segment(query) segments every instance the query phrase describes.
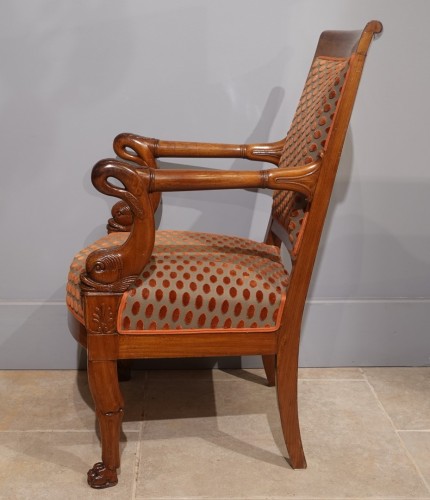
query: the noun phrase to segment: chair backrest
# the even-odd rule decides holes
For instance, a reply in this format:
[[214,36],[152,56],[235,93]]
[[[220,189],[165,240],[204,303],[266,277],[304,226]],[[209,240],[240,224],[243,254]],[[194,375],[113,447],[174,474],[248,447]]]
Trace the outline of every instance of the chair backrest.
[[[337,107],[339,103],[349,67],[349,58],[331,58],[324,56],[319,56],[314,59],[290,129],[287,135],[278,167],[296,166],[309,164],[321,159],[327,146],[329,145],[331,132]],[[304,195],[297,194],[292,191],[279,190],[274,192],[273,199],[272,215],[288,233],[290,242],[289,249],[294,260],[298,252],[300,228],[303,224],[303,218],[307,210],[307,202]]]
[[374,36],[382,31],[382,25],[377,20],[368,23],[363,31],[328,31],[321,34],[314,58],[305,85],[302,95],[282,150],[279,167],[284,167],[304,165],[320,161],[319,177],[312,200],[299,193],[291,191],[274,191],[271,218],[268,232],[267,241],[279,244],[284,241],[291,257],[292,263],[289,294],[296,303],[300,303],[299,297],[305,298],[340,157],[368,48]]

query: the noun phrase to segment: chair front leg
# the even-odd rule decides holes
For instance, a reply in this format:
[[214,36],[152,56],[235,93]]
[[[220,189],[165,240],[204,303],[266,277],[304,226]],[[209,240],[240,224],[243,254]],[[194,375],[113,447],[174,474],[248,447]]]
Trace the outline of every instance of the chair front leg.
[[120,465],[120,453],[119,444],[124,402],[119,386],[116,361],[88,361],[88,377],[91,393],[95,404],[97,417],[100,429],[102,450],[102,461],[97,463],[88,472],[88,483],[91,487],[99,489],[114,486],[118,483],[117,470]]

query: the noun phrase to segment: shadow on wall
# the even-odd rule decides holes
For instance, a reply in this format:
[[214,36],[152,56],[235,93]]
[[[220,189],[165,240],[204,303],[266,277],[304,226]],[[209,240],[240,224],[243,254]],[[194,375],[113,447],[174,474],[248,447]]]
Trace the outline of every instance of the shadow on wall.
[[[188,229],[195,231],[208,231],[207,225],[208,217],[213,215],[212,204],[217,207],[217,213],[211,220],[211,232],[217,232],[229,234],[237,234],[237,220],[241,220],[240,235],[248,236],[251,227],[253,211],[257,190],[251,189],[252,196],[238,197],[237,192],[229,190],[208,192],[208,191],[177,193],[176,205],[189,208],[195,207],[201,214]],[[240,357],[210,358],[185,358],[162,360],[139,360],[134,363],[134,367],[140,369],[146,368],[150,369],[165,368],[178,369],[186,367],[193,369],[205,369],[217,367],[222,369],[233,368],[239,368],[249,366],[262,366],[261,357],[253,356],[246,359]],[[262,142],[268,142],[270,131],[284,97],[285,92],[281,87],[274,87],[270,93],[259,121],[245,143]],[[237,159],[232,164],[230,170],[261,169],[262,163]],[[185,164],[180,165],[164,161],[159,163],[160,168],[187,168]],[[163,209],[163,203],[161,203],[156,215],[157,229],[160,225]],[[234,231],[225,227],[225,222],[233,219]],[[198,167],[190,165],[189,168],[197,170],[207,170],[207,167]],[[180,228],[168,226],[174,230]],[[241,213],[234,213],[236,210]]]
[[[346,198],[350,185],[354,161],[354,150],[351,126],[349,126],[347,132],[335,182],[322,234],[318,252],[316,259],[308,294],[308,298],[303,317],[302,330],[301,335],[300,366],[313,366],[312,362],[319,358],[319,353],[315,356],[310,350],[320,351],[324,350],[326,358],[326,363],[329,367],[333,361],[337,367],[332,355],[339,338],[343,333],[340,331],[341,319],[338,315],[335,326],[322,334],[325,338],[314,339],[313,331],[308,330],[310,312],[313,304],[309,304],[309,300],[314,296],[315,285],[318,281],[318,278],[321,274],[320,269],[326,253],[328,244],[331,238],[333,219],[335,213],[338,207]],[[360,244],[362,248],[362,240],[359,239],[356,251],[361,254]],[[321,362],[316,361],[315,366],[324,366]],[[330,343],[326,341],[327,334],[331,339]],[[359,192],[358,198],[361,204],[362,198]],[[321,348],[321,346],[327,346],[327,349]],[[357,210],[361,211],[361,205]]]
[[[197,191],[170,193],[162,194],[166,201],[163,206],[164,216],[162,227],[172,229],[186,229],[196,231],[209,231],[217,233],[232,234],[239,236],[249,237],[255,206],[257,189],[231,190]],[[271,129],[276,118],[284,98],[285,92],[281,87],[275,87],[270,92],[260,118],[255,128],[243,143],[268,142]],[[263,163],[237,159],[224,169],[233,170],[258,170],[263,168]],[[211,168],[207,166],[198,166],[175,163],[168,161],[159,161],[160,168],[167,168],[174,169],[189,168],[197,170],[206,170]],[[225,160],[204,158],[199,161],[205,165],[212,163],[214,170],[225,164]],[[184,215],[183,220],[178,220],[177,215],[178,208]]]
[[[354,154],[353,141],[351,127],[349,126],[347,132],[335,182],[325,222],[311,282],[308,296],[312,298],[316,281],[318,280],[319,270],[326,251],[327,245],[332,233],[331,229],[334,215],[338,207],[346,198],[350,186],[354,161]],[[362,203],[362,197],[359,192],[357,197],[360,203]],[[361,204],[358,208],[359,213],[362,213]]]
[[[2,330],[2,335],[5,340],[1,343],[0,360],[0,366],[5,369],[22,368],[39,368],[53,369],[85,367],[85,354],[67,331],[66,309],[63,303],[54,300],[58,297],[64,296],[65,290],[60,287],[47,301],[39,302],[15,304],[2,307],[4,322]],[[223,368],[239,368],[243,365],[240,357],[219,359],[215,358],[186,360],[152,360],[142,361],[140,367],[149,367],[153,368],[166,367],[178,368],[186,366],[192,368],[210,368],[216,365]],[[261,118],[249,139],[250,142],[267,140],[271,127],[284,94],[282,89],[276,88],[270,93]],[[89,244],[105,233],[105,224],[97,226],[84,240]],[[233,163],[232,168],[240,170],[242,162],[238,161]],[[75,361],[70,356],[70,352],[76,352]],[[219,214],[221,222],[226,220],[223,214]],[[193,197],[191,202],[199,202],[198,197]],[[252,206],[247,206],[248,211],[252,216]],[[250,362],[252,366],[255,362],[247,360],[245,367]],[[217,200],[218,205],[223,206],[222,200]],[[106,212],[106,221],[110,215]],[[65,269],[65,280],[68,269]],[[232,192],[228,192],[228,196],[232,196]],[[184,202],[189,200],[185,197]]]
[[[317,268],[313,286],[322,280],[329,290],[342,288],[341,301],[330,301],[330,294],[325,294],[322,301],[308,304],[304,322],[301,355],[302,366],[427,365],[430,348],[430,338],[427,333],[430,273],[425,258],[430,252],[430,242],[426,234],[420,234],[420,228],[406,223],[409,219],[408,207],[396,205],[395,200],[404,199],[404,192],[413,193],[414,210],[427,201],[428,186],[424,182],[406,185],[399,181],[389,183],[383,179],[370,185],[363,183],[363,207],[367,207],[371,199],[378,205],[378,193],[385,192],[383,210],[390,210],[397,225],[408,228],[408,233],[399,234],[395,229],[381,225],[376,217],[371,218],[368,211],[364,214],[336,213],[336,225],[342,229],[336,232],[330,230],[330,221],[347,188],[340,184],[340,191],[335,195],[328,226],[324,238],[323,257],[327,262]],[[72,369],[85,366],[85,355],[68,331],[65,304],[51,299],[65,294],[65,288],[61,287],[53,293],[50,300],[42,302],[0,303],[0,369]],[[260,357],[238,358],[167,360],[150,360],[136,366],[147,368],[212,368],[217,361],[220,368],[259,367]],[[344,300],[350,298],[359,299],[364,290],[373,290],[374,297],[365,296],[366,300]],[[389,289],[391,296],[383,295]],[[64,282],[68,272],[64,269]],[[341,272],[336,272],[338,262]]]

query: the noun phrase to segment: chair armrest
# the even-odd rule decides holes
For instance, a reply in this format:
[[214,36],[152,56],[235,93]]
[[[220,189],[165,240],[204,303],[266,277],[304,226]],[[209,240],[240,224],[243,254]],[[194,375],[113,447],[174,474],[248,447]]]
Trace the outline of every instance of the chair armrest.
[[278,165],[284,144],[284,140],[271,143],[251,144],[245,145],[191,142],[169,141],[160,140],[127,133],[124,133],[117,136],[114,140],[113,146],[116,153],[120,158],[142,164],[142,162],[149,166],[156,166],[148,163],[148,157],[156,158],[167,157],[186,157],[190,158],[194,157],[209,158],[242,158],[255,161],[264,161]]
[[[133,163],[141,167],[157,168],[156,158],[165,157],[240,158],[257,161],[264,161],[278,165],[284,145],[284,140],[272,143],[241,145],[191,142],[163,141],[128,133],[121,133],[114,139],[113,146],[115,152],[119,158]],[[131,214],[127,205],[123,200],[113,205],[112,216],[109,220],[107,226],[108,232],[129,231],[131,222]],[[160,193],[152,192],[150,196],[154,213],[159,205],[161,198]]]
[[[166,191],[181,191],[250,188],[270,188],[280,190],[290,190],[302,193],[311,200],[319,175],[321,161],[306,165],[257,171],[227,171],[161,170],[150,168],[136,168],[119,160],[109,159],[97,162],[92,172],[92,182],[99,191],[110,196],[116,196],[129,205],[133,217],[130,234],[127,240],[120,246],[95,250],[89,255],[86,262],[86,271],[81,277],[82,288],[86,291],[116,293],[125,291],[137,278],[150,258],[154,246],[155,234],[154,216],[150,198],[151,194]],[[124,187],[119,187],[111,182],[112,178],[120,182]]]
[[190,170],[155,170],[141,171],[140,175],[149,176],[149,192],[185,191],[249,188],[268,188],[278,190],[290,190],[299,192],[311,199],[318,179],[321,162],[316,162],[302,166],[286,167],[266,170],[252,171]]

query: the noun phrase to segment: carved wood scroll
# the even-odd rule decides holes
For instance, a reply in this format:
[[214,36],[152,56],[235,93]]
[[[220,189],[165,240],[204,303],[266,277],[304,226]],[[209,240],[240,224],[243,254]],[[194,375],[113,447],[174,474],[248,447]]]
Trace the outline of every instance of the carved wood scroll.
[[[99,191],[110,196],[117,196],[129,206],[133,217],[133,223],[129,237],[123,245],[109,248],[98,249],[89,255],[86,262],[86,272],[81,275],[81,280],[84,290],[93,290],[107,292],[119,292],[124,291],[133,283],[151,255],[154,243],[155,232],[153,212],[149,196],[148,182],[149,176],[139,175],[138,170],[127,164],[116,160],[103,160],[96,164],[92,172],[92,182]],[[123,187],[119,187],[111,182],[110,177],[122,183]]]
[[[134,163],[138,167],[149,168],[157,168],[156,157],[155,153],[158,140],[150,138],[141,137],[135,134],[123,133],[117,136],[113,142],[113,148],[115,152],[121,159]],[[128,232],[131,230],[132,218],[132,213],[130,209],[124,201],[120,201],[113,206],[112,211],[112,218],[109,219],[107,227],[108,232]],[[161,200],[161,193],[154,193],[149,194],[154,214],[157,209]]]

